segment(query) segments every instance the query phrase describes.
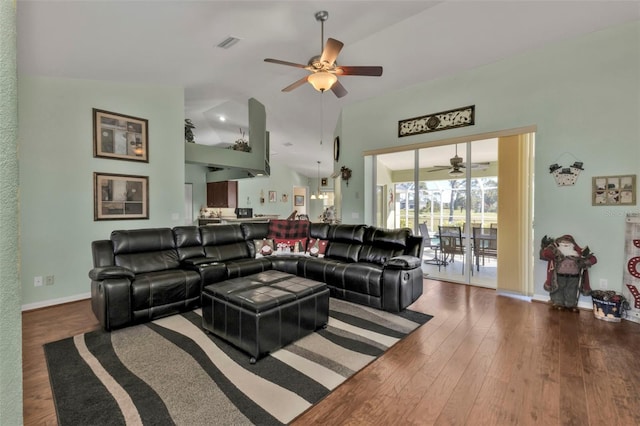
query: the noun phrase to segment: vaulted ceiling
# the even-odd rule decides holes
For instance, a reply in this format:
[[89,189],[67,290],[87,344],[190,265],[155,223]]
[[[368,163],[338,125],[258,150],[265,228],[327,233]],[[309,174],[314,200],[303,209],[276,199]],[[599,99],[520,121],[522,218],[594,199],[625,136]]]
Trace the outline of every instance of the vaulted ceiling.
[[[240,137],[239,127],[246,128],[247,100],[253,96],[266,106],[273,159],[287,163],[301,174],[316,177],[318,160],[322,161],[322,175],[331,174],[333,133],[340,110],[346,105],[388,92],[460,72],[554,42],[640,18],[640,3],[636,1],[211,1],[51,1],[17,0],[18,71],[27,75],[183,86],[185,95],[185,114],[196,126],[196,142],[206,144],[229,144]],[[330,91],[321,95],[307,84],[285,94],[280,90],[305,75],[306,70],[263,62],[268,57],[304,64],[321,50],[320,25],[313,16],[320,10],[329,11],[329,17],[324,26],[324,36],[337,39],[345,43],[337,61],[342,65],[381,65],[385,70],[381,77],[343,76],[340,80],[349,93],[339,100]],[[215,47],[230,35],[241,40],[229,49]],[[229,118],[224,124],[219,121],[220,114]]]

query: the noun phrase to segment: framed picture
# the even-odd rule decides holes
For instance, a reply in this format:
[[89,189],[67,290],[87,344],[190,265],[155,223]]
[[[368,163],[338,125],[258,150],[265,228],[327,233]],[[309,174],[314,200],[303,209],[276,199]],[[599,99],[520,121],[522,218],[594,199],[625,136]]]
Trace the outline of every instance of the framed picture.
[[149,180],[147,176],[124,175],[103,173],[94,172],[94,221],[105,220],[144,219],[149,219],[148,184]]
[[321,178],[321,186],[327,186],[328,182],[328,180],[325,176],[325,178]]
[[619,175],[617,176],[601,176],[592,178],[592,205],[597,206],[605,205],[609,206],[614,205],[636,205],[636,175]]
[[276,202],[277,195],[276,191],[269,191],[268,194],[269,198],[269,202]]
[[148,120],[101,110],[93,108],[93,115],[94,145],[94,157],[146,162],[149,162],[148,149]]
[[304,206],[304,195],[295,195],[294,200],[294,205],[297,206]]

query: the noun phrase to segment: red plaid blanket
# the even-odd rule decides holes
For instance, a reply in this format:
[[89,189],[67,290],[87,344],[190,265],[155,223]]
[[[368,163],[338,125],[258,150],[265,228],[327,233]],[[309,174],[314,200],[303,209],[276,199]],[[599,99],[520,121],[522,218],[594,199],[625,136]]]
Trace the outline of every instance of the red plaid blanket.
[[308,238],[309,234],[309,226],[310,222],[305,220],[288,220],[272,219],[269,223],[268,238],[291,239]]

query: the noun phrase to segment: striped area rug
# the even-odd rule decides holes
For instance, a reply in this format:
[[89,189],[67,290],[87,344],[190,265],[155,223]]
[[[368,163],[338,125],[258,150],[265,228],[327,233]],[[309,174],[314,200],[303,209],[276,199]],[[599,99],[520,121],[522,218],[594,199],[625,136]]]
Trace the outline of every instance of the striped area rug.
[[251,365],[249,356],[218,338],[205,333],[201,327],[201,314],[198,310],[111,332],[95,331],[48,344],[44,347],[59,425],[203,425],[286,424],[324,397],[345,380],[371,362],[404,337],[429,320],[431,316],[407,310],[397,315],[331,298],[329,323],[327,328],[311,334]]

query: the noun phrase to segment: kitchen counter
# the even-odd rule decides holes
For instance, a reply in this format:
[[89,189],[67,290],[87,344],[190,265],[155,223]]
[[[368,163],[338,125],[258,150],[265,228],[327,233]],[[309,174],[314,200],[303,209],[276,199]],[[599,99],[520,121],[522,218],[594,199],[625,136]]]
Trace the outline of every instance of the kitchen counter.
[[202,226],[204,225],[215,224],[219,224],[220,222],[220,218],[198,218],[198,225]]
[[207,225],[225,224],[236,223],[267,223],[271,219],[276,219],[280,216],[276,215],[265,215],[257,217],[249,218],[232,218],[228,217],[216,218],[199,218],[198,222],[200,226]]

